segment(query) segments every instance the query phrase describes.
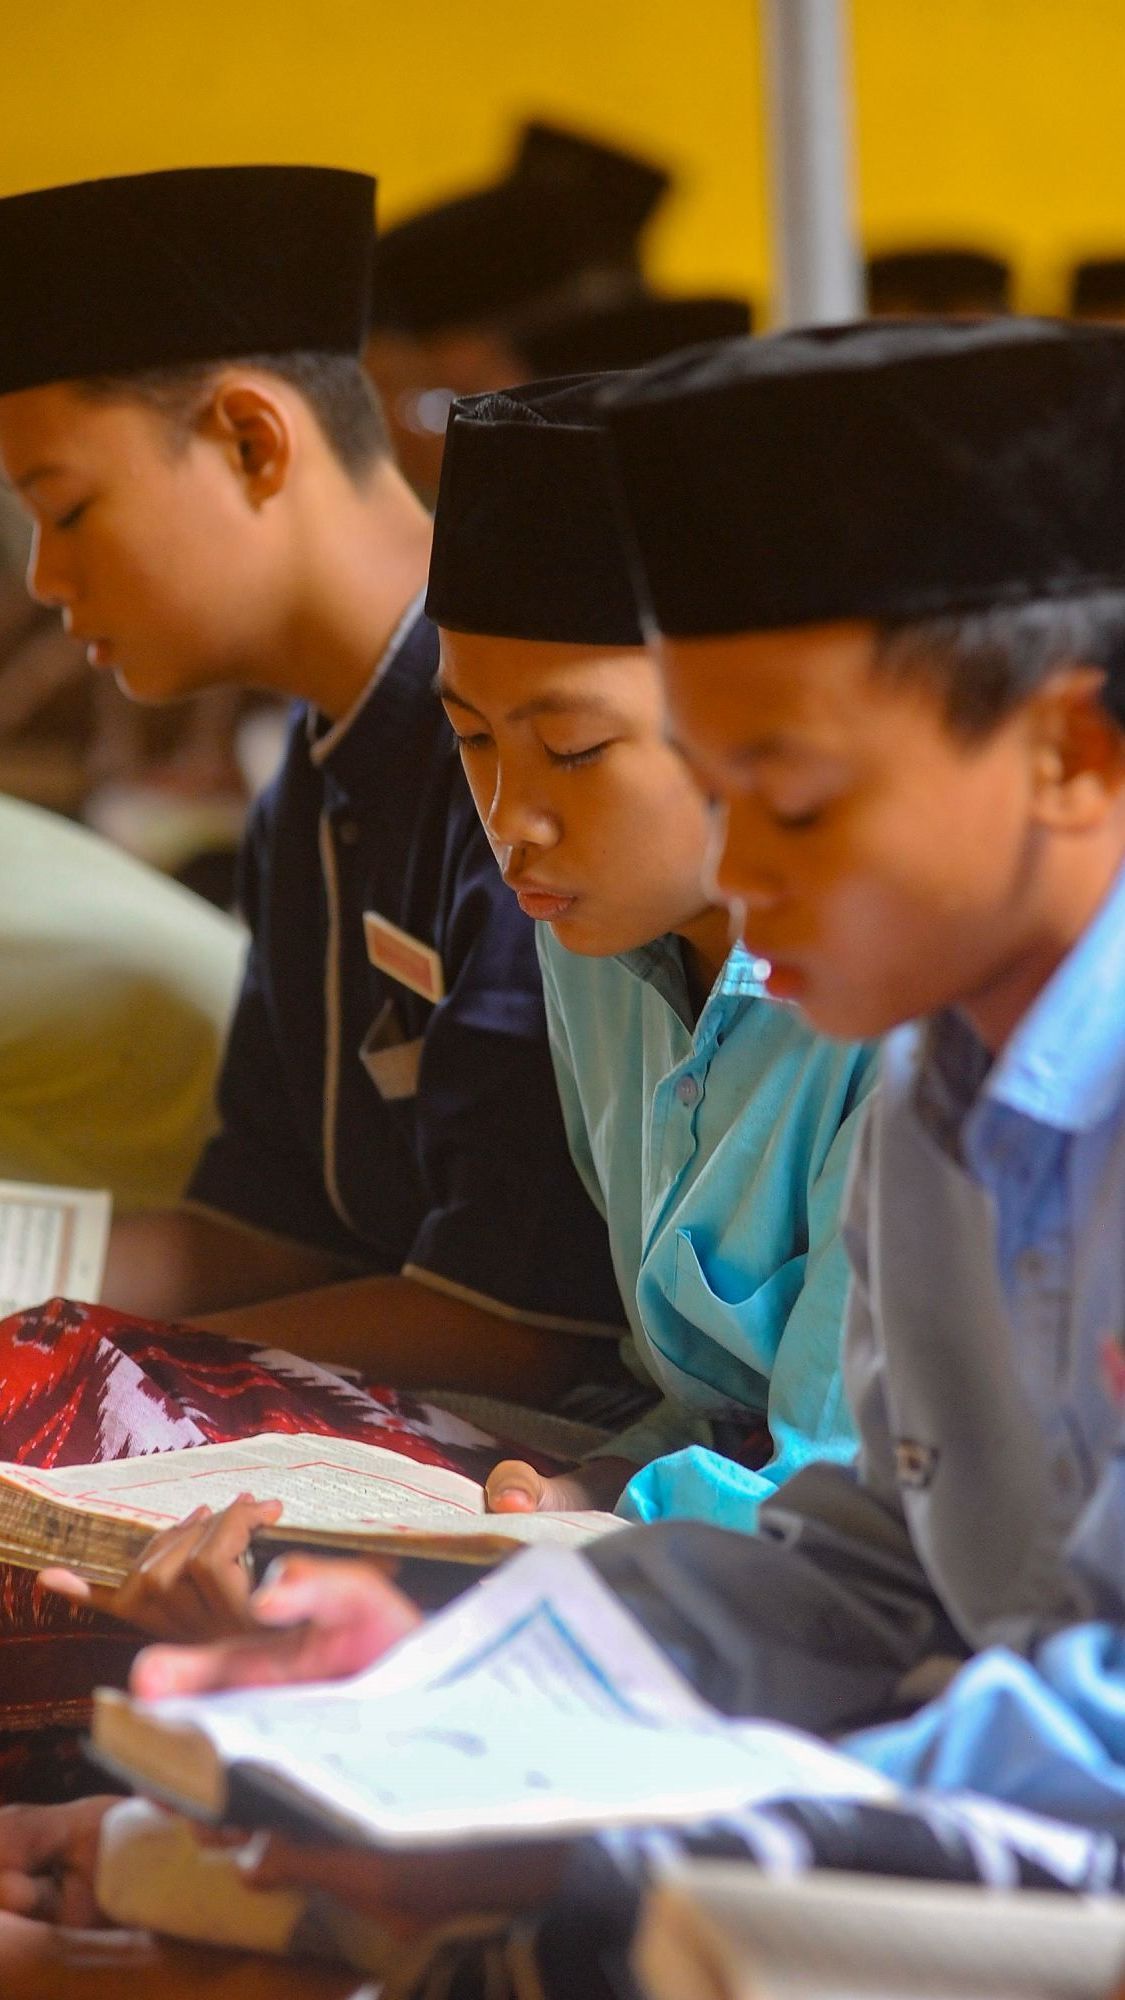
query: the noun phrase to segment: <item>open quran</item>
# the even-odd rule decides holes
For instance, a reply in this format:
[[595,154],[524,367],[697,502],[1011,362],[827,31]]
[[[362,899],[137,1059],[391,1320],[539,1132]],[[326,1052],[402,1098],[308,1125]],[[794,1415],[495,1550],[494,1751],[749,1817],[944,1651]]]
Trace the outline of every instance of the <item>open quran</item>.
[[0,1180],[0,1317],[37,1305],[55,1294],[95,1301],[100,1295],[111,1215],[110,1194],[92,1190]]
[[482,1488],[466,1477],[372,1445],[301,1432],[295,1435],[263,1434],[239,1443],[224,1443],[93,1465],[44,1471],[0,1462],[0,1560],[28,1569],[63,1564],[92,1583],[115,1584],[122,1580],[152,1537],[206,1503],[216,1513],[244,1492],[284,1503],[279,1523],[256,1532],[255,1543],[491,1565],[528,1543],[548,1542],[576,1549],[592,1537],[624,1525],[613,1516],[596,1512],[488,1515]]

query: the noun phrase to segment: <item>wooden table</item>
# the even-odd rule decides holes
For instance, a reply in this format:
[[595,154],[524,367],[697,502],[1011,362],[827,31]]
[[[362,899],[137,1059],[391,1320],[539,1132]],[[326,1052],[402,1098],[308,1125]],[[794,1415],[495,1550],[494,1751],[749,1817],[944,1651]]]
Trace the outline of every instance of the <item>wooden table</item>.
[[151,1940],[132,1933],[57,1931],[9,1917],[0,1917],[0,1994],[10,2000],[116,2000],[206,2000],[375,2000],[375,1987],[355,1973],[325,1967],[318,1962],[282,1960]]

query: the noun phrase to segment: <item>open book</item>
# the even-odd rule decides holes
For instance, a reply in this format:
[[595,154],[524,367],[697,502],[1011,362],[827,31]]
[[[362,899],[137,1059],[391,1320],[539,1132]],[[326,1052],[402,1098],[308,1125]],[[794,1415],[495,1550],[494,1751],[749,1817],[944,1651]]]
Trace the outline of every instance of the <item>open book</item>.
[[388,1554],[491,1565],[529,1542],[553,1542],[572,1547],[625,1524],[598,1512],[486,1515],[483,1489],[467,1477],[371,1445],[314,1434],[263,1434],[251,1439],[92,1465],[44,1471],[0,1462],[0,1560],[31,1569],[61,1563],[93,1583],[119,1584],[153,1535],[207,1503],[217,1512],[247,1490],[259,1499],[281,1499],[285,1510],[279,1523],[255,1534],[255,1543],[310,1546],[369,1555]]
[[0,1317],[38,1305],[57,1294],[96,1302],[102,1283],[111,1215],[111,1198],[107,1192],[0,1180]]
[[878,1995],[921,2000],[1102,2000],[1118,1988],[1125,1956],[1125,1904],[1116,1896],[1093,1899],[1026,1890],[1007,1891],[955,1884],[889,1880],[832,1871],[787,1880],[738,1863],[700,1861],[674,1864],[648,1896],[634,1950],[635,1967],[649,2000],[862,2000]]
[[797,1795],[885,1798],[893,1794],[884,1779],[815,1739],[782,1727],[729,1721],[705,1706],[589,1566],[568,1550],[540,1548],[495,1572],[358,1676],[336,1682],[142,1702],[106,1689],[97,1694],[93,1730],[94,1751],[113,1773],[151,1796],[200,1816],[250,1827],[273,1825],[387,1848],[416,1849],[587,1831],[600,1826],[690,1819],[742,1801]]

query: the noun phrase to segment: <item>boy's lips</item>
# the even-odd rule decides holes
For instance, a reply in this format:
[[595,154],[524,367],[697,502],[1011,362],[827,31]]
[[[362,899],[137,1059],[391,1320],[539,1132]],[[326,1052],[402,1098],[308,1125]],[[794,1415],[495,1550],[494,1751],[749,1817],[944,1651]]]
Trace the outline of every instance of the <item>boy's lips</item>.
[[557,891],[535,882],[511,881],[508,885],[513,891],[524,914],[537,921],[548,922],[556,921],[570,910],[578,899],[574,894]]
[[808,984],[807,974],[799,967],[791,962],[769,960],[769,971],[764,983],[771,998],[780,1001],[799,1002],[805,994]]
[[800,1000],[808,987],[808,974],[799,962],[774,952],[758,938],[752,938],[743,933],[743,945],[755,957],[755,968],[772,999],[791,1001]]
[[77,638],[80,644],[84,644],[88,664],[94,668],[106,667],[112,663],[113,650],[111,641],[103,636],[94,636],[88,637],[84,634],[75,632],[72,627],[71,636]]

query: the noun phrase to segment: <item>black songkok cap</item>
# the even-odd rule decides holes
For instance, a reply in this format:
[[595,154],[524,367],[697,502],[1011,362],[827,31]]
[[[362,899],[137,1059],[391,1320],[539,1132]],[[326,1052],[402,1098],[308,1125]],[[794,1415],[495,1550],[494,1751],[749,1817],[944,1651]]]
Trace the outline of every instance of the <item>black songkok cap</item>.
[[1071,280],[1070,311],[1078,317],[1125,318],[1125,257],[1086,259],[1075,265]]
[[565,376],[607,369],[634,369],[688,346],[748,334],[753,318],[747,302],[729,297],[662,297],[646,294],[619,304],[546,317],[541,325],[524,331],[519,339],[520,352],[536,377]]
[[623,252],[632,247],[673,184],[669,173],[656,163],[576,131],[537,119],[525,124],[512,169],[512,178],[525,184],[548,187],[575,200],[589,200],[597,205],[602,243]]
[[625,491],[643,605],[661,631],[679,637],[731,634],[847,619],[899,620],[1125,586],[1125,332],[1046,321],[1007,320],[987,323],[903,322],[807,331],[701,349],[628,377],[607,393],[603,412]]
[[438,501],[426,609],[431,619],[447,629],[495,636],[598,646],[641,646],[642,635],[622,537],[613,469],[594,404],[609,378],[599,375],[476,396],[455,401],[447,434]]
[[1010,311],[1012,276],[1010,264],[994,255],[970,247],[935,246],[883,252],[869,257],[866,268],[869,309],[873,315],[893,315],[905,313],[937,316],[999,314]]
[[568,288],[603,257],[588,211],[548,190],[512,181],[499,184],[420,213],[387,231],[379,241],[373,322],[377,329],[420,339],[451,328],[504,324],[526,307],[552,295],[569,296]]
[[365,174],[296,166],[239,166],[172,170],[77,183],[0,199],[0,393],[93,375],[126,375],[154,367],[301,350],[360,354],[367,329],[374,247],[374,181]]
[[385,232],[378,247],[375,322],[380,329],[420,338],[448,328],[510,323],[545,300],[566,305],[622,296],[638,288],[638,237],[670,183],[668,175],[645,160],[559,127],[534,122],[526,126],[509,173],[496,182],[420,212]]

